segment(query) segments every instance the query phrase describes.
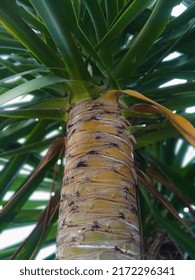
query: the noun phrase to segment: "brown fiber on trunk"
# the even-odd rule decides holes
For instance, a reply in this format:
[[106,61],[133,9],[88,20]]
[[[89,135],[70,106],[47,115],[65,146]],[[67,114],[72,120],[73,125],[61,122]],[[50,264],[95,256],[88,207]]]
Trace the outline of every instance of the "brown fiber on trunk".
[[69,113],[69,118],[67,127],[68,131],[66,142],[66,163],[61,197],[58,232],[57,239],[57,259],[117,259],[122,260],[137,259],[141,259],[139,220],[136,193],[136,174],[134,169],[133,148],[134,137],[127,132],[129,124],[120,114],[120,108],[117,100],[111,100],[100,97],[100,99],[84,101],[74,105]]

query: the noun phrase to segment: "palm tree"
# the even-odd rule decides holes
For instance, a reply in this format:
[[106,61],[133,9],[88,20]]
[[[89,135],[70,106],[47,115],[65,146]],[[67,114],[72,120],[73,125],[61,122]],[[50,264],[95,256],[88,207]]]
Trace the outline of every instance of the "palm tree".
[[[0,255],[1,259],[34,259],[40,249],[55,243],[57,226],[57,259],[127,259],[158,258],[158,254],[151,256],[156,235],[161,242],[160,249],[163,244],[164,229],[181,258],[195,258],[194,223],[193,160],[183,167],[183,159],[190,146],[195,144],[194,115],[187,113],[186,109],[190,107],[194,98],[194,46],[194,1],[166,0],[122,0],[118,1],[102,0],[0,0],[0,83],[1,149],[0,159],[1,175],[0,180],[1,230],[35,224],[34,229],[24,241],[2,249]],[[173,17],[171,13],[174,7],[182,2],[188,9],[178,17]],[[162,85],[176,78],[185,80],[184,84],[162,87]],[[32,198],[41,191],[50,194],[46,201],[40,198]],[[173,53],[178,55],[174,60],[167,59]],[[54,253],[47,258],[55,258]],[[172,257],[166,253],[164,258]],[[10,200],[5,197],[12,194]]]

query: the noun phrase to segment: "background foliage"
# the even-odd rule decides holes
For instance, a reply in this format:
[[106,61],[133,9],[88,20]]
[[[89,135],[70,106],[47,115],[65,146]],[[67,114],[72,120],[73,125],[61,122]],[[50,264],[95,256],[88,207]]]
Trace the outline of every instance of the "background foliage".
[[[6,247],[1,243],[0,259],[16,258],[21,259],[35,258],[41,249],[55,244],[60,187],[62,181],[64,160],[59,150],[38,174],[31,183],[22,187],[33,174],[53,140],[64,133],[66,125],[66,111],[69,107],[70,96],[73,101],[90,94],[93,98],[102,90],[109,88],[129,88],[134,89],[174,111],[195,123],[195,115],[189,113],[188,108],[194,105],[195,25],[195,1],[164,0],[156,1],[116,1],[60,0],[56,1],[22,0],[0,0],[0,165],[0,206],[3,210],[0,215],[0,239],[11,229],[34,225],[34,229],[26,240]],[[138,112],[128,107],[139,102],[134,98],[123,96],[120,101],[127,109],[122,111],[125,116],[134,118],[133,131],[137,141],[135,148],[135,158],[137,169],[147,174],[147,181],[141,172],[139,176],[140,204],[141,209],[145,254],[145,258],[180,259],[195,259],[195,243],[189,229],[195,230],[194,216],[195,208],[194,176],[195,164],[194,158],[184,166],[184,160],[189,148],[194,153],[192,148],[160,114],[145,112],[143,108]],[[182,2],[187,8],[179,17],[170,16],[173,7]],[[174,211],[189,225],[187,229],[173,217]],[[184,83],[163,87],[162,85],[174,79],[179,79]],[[47,258],[54,259],[55,255],[53,251]],[[155,197],[161,192],[161,201]],[[175,207],[171,210],[167,200]],[[170,58],[170,54],[176,54],[175,58]],[[152,188],[153,194],[147,191]]]

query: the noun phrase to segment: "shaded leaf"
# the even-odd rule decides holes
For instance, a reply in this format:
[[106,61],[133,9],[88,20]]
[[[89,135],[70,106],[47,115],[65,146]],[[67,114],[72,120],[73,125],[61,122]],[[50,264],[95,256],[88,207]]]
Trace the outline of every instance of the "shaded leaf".
[[153,104],[161,111],[161,113],[165,115],[169,120],[184,137],[194,146],[195,146],[195,129],[190,122],[189,122],[184,118],[183,117],[173,113],[172,111],[168,109],[154,101],[137,92],[130,90],[124,90],[126,91],[121,91],[131,96],[144,100]]
[[195,234],[183,219],[181,218],[176,210],[166,197],[163,196],[155,187],[149,179],[144,173],[139,170],[137,170],[138,176],[138,180],[141,184],[147,188],[147,190],[160,200],[160,201],[169,211],[191,234],[195,239]]
[[[29,236],[20,246],[12,256],[11,259],[18,259],[23,260],[28,259],[32,259],[37,250],[37,245],[39,245],[42,240],[44,236],[43,234],[46,226],[47,230],[48,230],[48,228],[57,210],[58,210],[59,204],[60,192],[58,191],[53,198],[52,196],[51,198],[51,202],[47,209],[42,214],[41,218],[35,228]],[[49,218],[46,222],[47,215],[49,215]]]
[[5,216],[7,211],[9,211],[10,205],[13,205],[18,198],[25,192],[26,188],[36,177],[41,171],[56,155],[60,151],[64,149],[64,137],[59,137],[51,144],[45,156],[39,165],[33,173],[29,180],[22,186],[3,208],[0,212],[1,216],[1,219]]
[[42,0],[44,1],[31,0],[32,3],[45,23],[55,42],[61,53],[71,79],[80,80],[86,80],[90,79],[90,77],[87,70],[86,71],[86,66],[83,61],[81,55],[71,34],[71,29],[70,31],[69,25],[63,23],[66,16],[71,16],[71,12],[69,14],[69,10],[71,11],[71,1],[67,1],[59,0],[57,6],[54,1],[50,1]]
[[64,65],[60,59],[52,49],[43,41],[39,37],[22,18],[20,15],[19,8],[16,3],[16,1],[12,1],[2,0],[0,10],[0,21],[18,40],[29,50],[30,50],[35,57],[48,67],[53,69],[53,73],[58,75],[62,72],[62,76],[65,76],[63,69],[64,69]]
[[65,81],[63,78],[46,76],[48,77],[42,77],[35,79],[31,80],[12,89],[1,95],[0,96],[0,105],[1,105],[17,97],[28,93],[44,87],[52,85],[57,83],[61,83]]
[[12,111],[6,110],[8,111],[1,111],[0,109],[0,116],[2,116],[14,118],[34,118],[45,119],[62,120],[66,120],[66,112],[62,111],[64,110],[46,109],[25,109],[21,110],[16,110]]
[[151,15],[146,23],[140,32],[136,37],[125,55],[120,62],[116,67],[114,71],[114,76],[118,78],[118,79],[123,78],[132,74],[145,56],[155,41],[160,35],[164,30],[168,22],[172,9],[176,3],[181,2],[176,0],[167,2],[168,1],[161,0],[157,2],[157,3]]
[[[101,39],[96,48],[99,49],[104,45],[105,45],[112,40],[125,29],[125,27],[133,21],[148,5],[151,1],[149,0],[143,2],[142,0],[137,0],[139,1],[134,1],[131,3],[129,4],[128,2],[127,4],[124,8],[124,12],[117,15],[117,18],[108,31],[105,36]],[[111,4],[111,8],[113,8],[113,4]],[[109,14],[109,10],[107,10],[108,12]]]
[[168,233],[173,239],[178,244],[183,248],[183,250],[187,251],[190,255],[192,259],[195,259],[195,245],[194,238],[193,238],[188,234],[181,229],[175,222],[169,220],[161,215],[157,209],[154,211],[154,215],[159,223],[163,226]]

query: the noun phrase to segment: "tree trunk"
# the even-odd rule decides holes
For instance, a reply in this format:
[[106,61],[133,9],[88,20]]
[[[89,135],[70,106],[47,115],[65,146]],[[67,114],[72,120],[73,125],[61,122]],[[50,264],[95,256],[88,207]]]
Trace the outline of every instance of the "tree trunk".
[[126,131],[130,124],[120,115],[120,107],[117,101],[107,99],[102,96],[98,99],[85,101],[74,105],[69,112],[69,118],[67,126],[66,153],[66,160],[65,171],[62,189],[57,240],[57,259],[89,259],[93,260],[98,259],[128,260],[141,258],[140,241],[139,216],[136,194],[136,175],[134,167],[133,150],[134,137]]

